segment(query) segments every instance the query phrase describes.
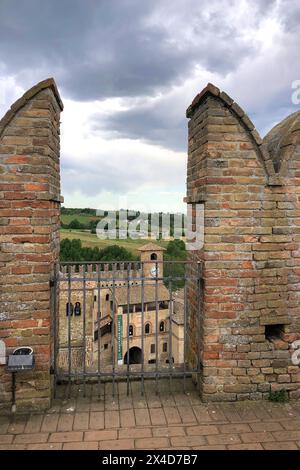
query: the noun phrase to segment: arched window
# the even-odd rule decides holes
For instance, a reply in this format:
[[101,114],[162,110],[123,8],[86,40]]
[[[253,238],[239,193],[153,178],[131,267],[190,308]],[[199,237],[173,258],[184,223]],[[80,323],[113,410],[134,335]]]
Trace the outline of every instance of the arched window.
[[67,304],[66,302],[66,316],[72,316],[73,314],[73,304],[68,302]]
[[150,323],[147,323],[145,326],[145,334],[150,334]]
[[150,259],[153,260],[157,260],[157,254],[156,253],[152,253]]
[[165,330],[165,326],[164,321],[161,321],[159,326],[159,330],[160,332],[164,332]]
[[106,294],[106,301],[109,301],[109,294]]
[[134,330],[133,325],[129,325],[129,336],[133,336],[134,332]]

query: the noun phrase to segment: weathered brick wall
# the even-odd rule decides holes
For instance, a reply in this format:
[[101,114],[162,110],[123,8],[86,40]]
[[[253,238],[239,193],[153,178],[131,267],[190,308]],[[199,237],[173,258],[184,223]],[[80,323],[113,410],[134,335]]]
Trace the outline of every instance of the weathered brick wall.
[[[59,138],[60,113],[63,108],[54,80],[49,79],[40,83],[25,93],[23,97],[16,102],[0,122],[0,268],[0,338],[4,340],[9,354],[17,346],[30,346],[34,349],[36,364],[34,372],[17,373],[17,405],[19,409],[29,407],[33,409],[46,408],[50,403],[51,389],[50,382],[50,361],[52,344],[50,302],[50,278],[53,272],[54,264],[58,259],[59,251],[60,183],[59,157],[60,153]],[[6,407],[11,399],[11,375],[5,371],[5,366],[0,366],[0,407]]]
[[[190,361],[195,362],[199,356],[203,369],[200,387],[204,400],[220,400],[259,399],[268,396],[269,392],[284,389],[289,391],[291,397],[300,397],[300,368],[292,364],[292,342],[300,337],[300,277],[299,243],[300,205],[300,112],[294,114],[277,126],[262,141],[250,120],[240,107],[227,95],[212,85],[208,85],[195,99],[187,112],[189,119],[189,144],[187,190],[187,204],[204,202],[205,212],[205,236],[203,249],[188,253],[191,260],[203,260],[204,265],[202,303],[198,301],[198,292],[196,284],[189,287],[190,311]],[[279,329],[274,332],[269,325],[280,325]],[[200,328],[200,344],[196,334]]]

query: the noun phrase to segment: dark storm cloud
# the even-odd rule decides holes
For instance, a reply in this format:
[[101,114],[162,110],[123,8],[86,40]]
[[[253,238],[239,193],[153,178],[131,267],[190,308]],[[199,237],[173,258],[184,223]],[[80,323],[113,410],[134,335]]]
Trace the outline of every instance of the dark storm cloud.
[[118,138],[141,139],[147,142],[156,144],[179,151],[185,151],[187,144],[187,131],[186,120],[184,116],[184,110],[178,114],[177,119],[172,119],[167,110],[163,110],[159,104],[155,106],[139,106],[128,111],[117,112],[109,116],[97,120],[97,115],[93,119],[93,130],[107,130],[109,138]]
[[[54,76],[64,97],[79,101],[91,101],[120,96],[128,110],[104,115],[93,116],[90,124],[94,130],[102,132],[111,139],[120,138],[139,139],[177,150],[186,151],[186,122],[184,118],[185,107],[205,83],[199,74],[199,88],[187,93],[178,106],[178,96],[174,98],[174,113],[172,99],[163,101],[173,87],[180,88],[185,81],[193,76],[196,68],[216,77],[223,81],[236,75],[244,61],[254,62],[261,52],[254,33],[265,19],[275,17],[282,24],[287,35],[299,39],[296,31],[300,23],[300,9],[299,0],[252,0],[244,3],[233,0],[147,0],[0,0],[0,70],[4,67],[5,74],[14,76],[16,83],[26,88],[47,76]],[[279,91],[272,95],[273,103],[266,102],[266,92],[259,104],[255,101],[256,87],[268,88],[267,69],[260,76],[260,82],[252,87],[248,82],[252,106],[249,111],[261,132],[278,116],[289,110],[289,83],[285,84],[286,90],[285,96]],[[256,71],[250,67],[246,71],[255,78]],[[279,80],[281,74],[274,74],[268,79]],[[282,44],[286,57],[290,47]],[[162,96],[159,100],[152,102],[149,97]],[[290,64],[295,62],[292,52]],[[248,28],[251,34],[243,35]],[[294,79],[300,78],[295,74]]]
[[[198,7],[192,2],[178,2],[179,8],[174,11],[173,2],[153,0],[54,0],[42,2],[38,0],[0,0],[0,60],[6,67],[7,74],[15,74],[25,87],[46,75],[54,75],[65,96],[78,100],[92,100],[115,96],[131,96],[150,95],[189,76],[197,63],[213,72],[227,73],[236,67],[243,58],[251,53],[251,45],[242,40],[237,25],[226,23],[223,13],[223,1],[217,2],[215,10],[206,15],[204,5],[211,3],[205,1]],[[151,15],[157,11],[158,17],[161,7],[165,15],[170,14],[172,20],[166,27],[163,21],[151,21]],[[227,5],[233,5],[230,0]]]

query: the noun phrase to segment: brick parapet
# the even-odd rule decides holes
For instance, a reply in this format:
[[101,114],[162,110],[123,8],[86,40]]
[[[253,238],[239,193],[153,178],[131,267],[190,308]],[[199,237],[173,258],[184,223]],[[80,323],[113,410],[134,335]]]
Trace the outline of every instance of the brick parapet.
[[[59,138],[60,114],[62,106],[54,80],[49,79],[35,86],[16,102],[0,122],[0,253],[1,279],[0,296],[0,334],[6,345],[8,353],[18,346],[32,346],[36,357],[35,371],[17,375],[17,403],[20,408],[46,408],[50,403],[51,394],[50,377],[51,336],[50,287],[49,281],[59,254],[60,199]],[[11,401],[11,376],[5,372],[5,366],[0,366],[0,402],[4,407]]]
[[[299,282],[299,187],[298,170],[300,163],[298,128],[299,113],[293,116],[290,126],[278,126],[281,133],[277,138],[277,142],[290,142],[289,155],[284,153],[279,163],[270,150],[268,137],[263,141],[254,131],[254,127],[243,111],[226,95],[211,84],[206,89],[197,96],[187,113],[189,117],[189,145],[187,191],[186,202],[191,203],[204,202],[205,210],[204,224],[205,234],[203,249],[189,254],[190,259],[204,261],[204,285],[201,312],[196,304],[192,309],[190,321],[192,328],[198,325],[202,333],[200,358],[203,368],[201,387],[203,398],[207,400],[231,400],[266,397],[269,392],[284,388],[294,397],[298,396],[300,387],[300,371],[291,362],[292,342],[300,337]],[[282,324],[280,337],[272,342],[266,338],[266,325]],[[191,357],[197,358],[198,345],[195,334],[191,342]],[[191,306],[198,295],[192,285],[189,294]]]

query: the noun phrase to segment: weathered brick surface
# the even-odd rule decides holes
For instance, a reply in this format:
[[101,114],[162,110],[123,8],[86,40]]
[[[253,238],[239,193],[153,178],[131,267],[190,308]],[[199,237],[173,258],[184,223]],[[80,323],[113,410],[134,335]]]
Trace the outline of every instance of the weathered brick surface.
[[[190,205],[204,203],[204,245],[202,249],[188,252],[190,260],[202,262],[203,278],[200,295],[195,282],[189,286],[189,360],[195,366],[200,360],[203,372],[199,385],[203,399],[209,401],[228,401],[265,398],[272,391],[286,389],[292,397],[299,397],[300,380],[299,367],[292,364],[292,342],[300,337],[300,277],[299,239],[300,205],[300,135],[299,130],[300,112],[295,113],[278,125],[262,140],[243,110],[216,87],[209,85],[195,99],[187,112],[189,119],[189,145],[186,202]],[[282,324],[278,339],[268,340],[265,335],[266,325]]]
[[[0,122],[0,272],[0,339],[5,341],[8,353],[14,348],[20,346],[33,346],[36,360],[35,371],[17,375],[17,404],[19,408],[41,409],[49,406],[51,395],[50,377],[51,335],[50,290],[49,283],[59,251],[60,172],[59,163],[60,148],[59,143],[59,127],[62,104],[53,79],[48,79],[36,85],[14,104]],[[5,372],[5,366],[0,366],[0,409],[6,407],[11,398],[11,376]]]
[[[292,401],[287,404],[276,404],[268,402],[246,401],[239,403],[223,403],[218,405],[202,403],[197,390],[192,390],[187,396],[197,420],[195,423],[135,425],[126,428],[122,427],[99,430],[97,417],[94,411],[80,411],[86,402],[83,398],[75,400],[66,398],[68,387],[63,385],[65,392],[65,404],[67,408],[74,406],[74,412],[68,414],[59,407],[52,407],[51,416],[53,416],[52,429],[56,429],[53,423],[58,423],[56,431],[40,431],[41,423],[47,423],[48,412],[44,412],[33,415],[26,415],[1,417],[0,422],[5,425],[0,430],[0,450],[9,449],[30,449],[34,450],[47,449],[51,450],[62,449],[98,449],[103,450],[126,449],[197,450],[210,450],[227,449],[232,450],[261,449],[300,449],[300,408],[297,401]],[[80,415],[84,413],[89,415],[89,431],[72,430],[72,420],[76,414]],[[147,408],[151,418],[153,410],[163,409],[162,403],[166,400],[159,394],[155,403],[146,397]],[[119,399],[116,411],[121,417],[123,410],[123,398]],[[181,394],[174,394],[170,396],[174,403],[179,403]],[[73,418],[68,421],[65,431],[60,424],[68,418]],[[95,395],[94,400],[98,400],[99,396]],[[212,418],[209,423],[207,417]]]

